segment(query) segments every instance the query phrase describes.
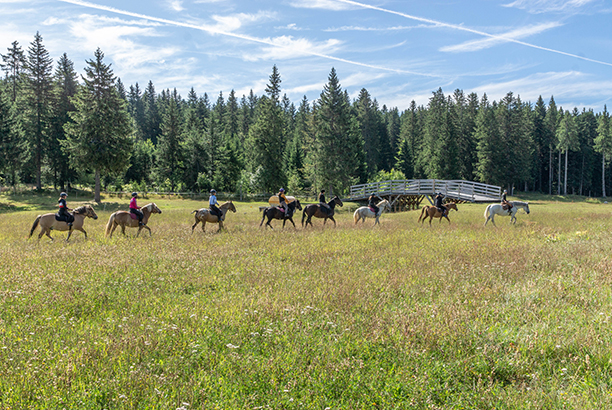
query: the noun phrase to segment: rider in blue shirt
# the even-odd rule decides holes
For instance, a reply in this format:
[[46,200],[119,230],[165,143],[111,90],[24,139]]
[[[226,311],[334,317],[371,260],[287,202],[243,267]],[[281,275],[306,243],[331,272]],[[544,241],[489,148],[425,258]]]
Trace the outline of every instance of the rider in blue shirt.
[[210,211],[211,209],[211,214],[215,215],[218,217],[218,221],[222,221],[222,213],[218,206],[219,205],[217,201],[216,194],[216,190],[212,189],[210,192],[209,203]]

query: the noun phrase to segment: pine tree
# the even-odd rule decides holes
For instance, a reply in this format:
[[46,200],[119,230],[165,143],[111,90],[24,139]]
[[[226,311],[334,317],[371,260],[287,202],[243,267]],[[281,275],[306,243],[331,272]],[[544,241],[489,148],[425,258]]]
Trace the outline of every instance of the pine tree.
[[36,180],[36,186],[38,190],[42,190],[42,167],[48,155],[50,118],[52,114],[51,109],[54,102],[54,89],[52,79],[52,60],[43,44],[41,35],[37,32],[33,41],[28,49],[26,69],[27,81],[27,89],[25,95],[25,112],[26,134],[29,138],[29,144],[35,168]]
[[12,96],[11,91],[7,92],[0,81],[0,171],[10,178],[10,184],[15,187],[17,180],[17,174],[25,158],[24,152],[26,148],[22,130],[19,123],[16,107],[11,101]]
[[573,116],[568,111],[562,118],[557,130],[556,136],[557,138],[557,148],[560,153],[565,153],[565,170],[563,194],[567,196],[567,178],[568,154],[570,150],[574,151],[578,149],[578,145],[577,132]]
[[182,123],[176,99],[172,98],[169,102],[164,114],[161,125],[161,133],[158,139],[157,152],[157,164],[158,174],[162,182],[169,181],[171,191],[174,192],[179,183],[183,170],[183,162]]
[[315,150],[314,154],[315,170],[314,180],[316,188],[329,188],[329,194],[342,193],[352,184],[359,180],[364,171],[365,165],[365,158],[363,140],[360,135],[357,122],[352,118],[346,93],[343,93],[334,68],[332,69],[314,111]]
[[610,160],[612,157],[612,126],[609,114],[607,110],[607,106],[605,104],[603,113],[598,118],[597,137],[595,140],[595,150],[602,154],[602,196],[606,198],[606,184],[605,179],[606,159]]
[[501,139],[496,121],[495,114],[498,108],[496,103],[490,104],[485,93],[482,98],[476,121],[475,138],[477,142],[477,158],[476,175],[478,180],[484,183],[500,185],[504,185],[504,167],[499,165],[504,163],[504,151],[501,145]]
[[14,41],[11,48],[8,49],[8,53],[5,55],[1,55],[3,63],[0,66],[6,73],[7,80],[11,83],[11,101],[15,103],[20,86],[24,81],[23,76],[25,72],[27,65],[26,59],[23,51],[18,42]]
[[[546,138],[548,142],[549,164],[548,168],[549,174],[549,195],[552,195],[554,176],[553,160],[555,144],[554,144],[558,122],[559,115],[554,98],[551,96],[545,118]],[[559,195],[560,193],[560,182],[557,187]],[[560,179],[560,172],[559,177]]]
[[54,186],[58,183],[62,192],[65,188],[65,182],[76,176],[69,166],[69,155],[62,149],[61,142],[66,139],[64,125],[70,121],[69,112],[76,110],[71,100],[76,94],[78,90],[78,81],[73,62],[64,53],[60,58],[57,65],[54,76],[54,82],[57,97],[53,109],[53,114],[51,121],[49,155],[50,164],[54,175]]
[[378,169],[380,150],[379,130],[372,100],[368,91],[363,87],[353,107],[358,124],[365,151],[368,178],[372,177],[377,173]]
[[[150,80],[142,97],[143,103],[143,122],[144,124],[142,128],[144,140],[151,140],[154,145],[157,145],[158,138],[161,132],[160,126],[161,122],[160,105],[153,83]],[[158,98],[162,101],[168,102],[169,96]]]
[[103,62],[104,54],[98,47],[94,55],[95,59],[86,61],[84,84],[72,101],[77,109],[69,114],[72,121],[65,125],[67,139],[62,144],[77,168],[84,170],[93,170],[95,177],[95,201],[100,203],[100,177],[102,173],[123,172],[128,168],[132,141],[129,135],[132,133],[131,122],[127,109],[126,103],[119,95],[115,86],[115,78],[110,67]]

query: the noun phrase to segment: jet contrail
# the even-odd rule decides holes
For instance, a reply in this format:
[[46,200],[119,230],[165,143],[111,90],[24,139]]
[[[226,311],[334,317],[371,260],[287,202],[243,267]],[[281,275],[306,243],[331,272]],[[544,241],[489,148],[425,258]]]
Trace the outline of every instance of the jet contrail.
[[454,24],[446,23],[430,19],[411,15],[404,13],[366,4],[351,0],[335,0],[335,1],[360,7],[379,11],[400,16],[413,20],[433,24],[441,27],[445,27],[476,34],[490,38],[510,42],[537,49],[554,53],[608,66],[612,66],[612,63],[605,62],[565,52],[540,46],[500,35],[496,35]]
[[[211,34],[221,35],[256,43],[262,44],[278,48],[291,50],[291,47],[280,45],[270,40],[229,32],[206,26],[170,20],[122,10],[112,7],[97,4],[80,0],[58,0],[58,1],[109,12],[138,18],[170,25],[194,29],[207,32]],[[308,50],[302,50],[303,53],[309,55],[349,64],[373,69],[403,74],[408,74],[429,77],[440,77],[442,76],[426,73],[422,73],[367,64],[328,55]]]

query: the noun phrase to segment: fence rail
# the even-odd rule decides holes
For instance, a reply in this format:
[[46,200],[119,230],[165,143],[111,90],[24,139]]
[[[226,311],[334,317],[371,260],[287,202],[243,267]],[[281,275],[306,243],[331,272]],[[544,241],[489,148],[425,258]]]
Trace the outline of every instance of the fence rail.
[[425,180],[391,180],[351,186],[350,190],[349,199],[356,200],[365,199],[374,194],[379,196],[384,195],[433,195],[439,192],[450,198],[466,201],[477,202],[487,202],[500,200],[501,192],[501,187],[476,182],[460,180],[446,180],[429,179]]

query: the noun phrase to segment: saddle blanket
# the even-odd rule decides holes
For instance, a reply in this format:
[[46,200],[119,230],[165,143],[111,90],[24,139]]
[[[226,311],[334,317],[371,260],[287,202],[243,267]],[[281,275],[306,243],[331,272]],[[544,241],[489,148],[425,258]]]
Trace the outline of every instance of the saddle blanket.
[[56,213],[55,216],[56,221],[60,221],[69,223],[74,222],[74,217],[71,213],[67,216],[60,215],[59,213]]
[[138,220],[136,219],[138,219],[138,216],[136,214],[132,213],[130,213],[131,220],[132,219]]
[[370,207],[369,206],[369,210],[374,213],[376,213],[376,210],[374,208]]

